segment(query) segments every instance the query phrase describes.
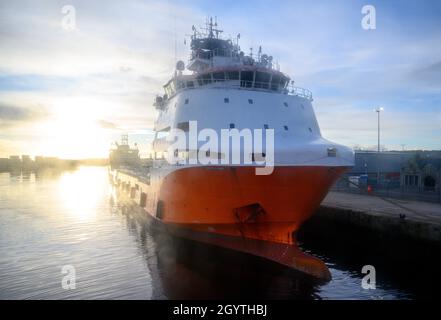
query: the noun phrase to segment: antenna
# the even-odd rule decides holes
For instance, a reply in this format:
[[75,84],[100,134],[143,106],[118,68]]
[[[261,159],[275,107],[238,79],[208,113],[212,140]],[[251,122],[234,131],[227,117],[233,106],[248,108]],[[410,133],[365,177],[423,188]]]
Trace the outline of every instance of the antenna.
[[215,25],[214,23],[215,28],[214,30],[216,33],[216,38],[219,38],[219,33],[222,32],[218,29],[217,28],[218,24],[217,23],[217,16],[215,16]]
[[262,47],[260,46],[259,45],[258,56],[258,60],[260,63],[261,59]]
[[176,65],[177,59],[177,43],[176,26],[176,16],[175,13],[173,17],[174,21],[174,62]]
[[206,36],[209,38],[214,38],[216,33],[216,38],[219,38],[219,34],[223,32],[223,30],[218,29],[217,26],[218,26],[217,21],[217,17],[215,17],[215,21],[213,24],[213,18],[211,17],[207,17],[206,20],[206,24],[205,31],[207,32]]
[[213,30],[213,21],[212,17],[210,17],[209,22],[209,38],[213,38],[214,37]]

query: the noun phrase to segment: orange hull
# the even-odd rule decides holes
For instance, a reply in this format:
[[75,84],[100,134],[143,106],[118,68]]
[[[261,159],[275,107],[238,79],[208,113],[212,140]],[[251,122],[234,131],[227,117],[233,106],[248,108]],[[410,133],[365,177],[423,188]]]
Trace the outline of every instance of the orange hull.
[[[272,175],[255,175],[255,167],[204,166],[183,168],[173,171],[163,179],[157,194],[143,188],[142,192],[147,192],[147,197],[157,196],[156,212],[148,212],[154,221],[169,232],[177,236],[241,251],[262,257],[326,280],[330,279],[329,270],[322,261],[299,250],[296,245],[295,233],[304,221],[310,217],[319,205],[332,185],[341,174],[346,171],[347,167],[299,166],[283,166],[275,167]],[[134,190],[129,183],[128,190]]]
[[292,234],[297,230],[304,221],[310,217],[323,199],[333,183],[346,168],[342,167],[329,168],[325,167],[287,167],[276,167],[271,175],[255,175],[255,167],[196,167],[177,170],[170,174],[165,178],[161,187],[159,199],[163,202],[162,219],[163,223],[170,223],[197,231],[213,233],[288,244],[294,244],[295,240]]
[[334,182],[348,168],[342,167],[276,167],[271,175],[262,176],[256,175],[254,167],[194,167],[175,171],[165,178],[161,187],[159,199],[163,202],[160,216],[170,232],[179,236],[261,256],[325,280],[330,280],[330,272],[322,261],[304,253],[297,248],[295,234],[303,222],[309,218],[319,205]]

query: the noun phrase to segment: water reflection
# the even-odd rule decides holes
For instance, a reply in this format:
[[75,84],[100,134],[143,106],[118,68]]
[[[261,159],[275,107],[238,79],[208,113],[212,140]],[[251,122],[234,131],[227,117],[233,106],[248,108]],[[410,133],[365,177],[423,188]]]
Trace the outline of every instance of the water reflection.
[[103,199],[109,193],[106,187],[106,181],[102,179],[102,173],[94,168],[83,168],[75,172],[68,172],[63,174],[59,179],[57,188],[58,192],[58,196],[64,207],[64,212],[79,220],[89,220],[93,219],[97,212],[98,207],[100,203],[100,199]]
[[[0,174],[0,299],[211,299],[236,298],[303,299],[352,298],[358,299],[395,298],[406,297],[406,293],[391,287],[379,287],[374,294],[361,289],[361,275],[355,272],[353,266],[339,263],[333,256],[322,256],[331,266],[333,281],[323,284],[303,275],[258,258],[208,246],[175,239],[151,229],[146,222],[145,214],[139,209],[121,201],[116,191],[108,184],[107,168],[81,168],[76,171],[39,174]],[[61,268],[65,265],[75,266],[77,277],[77,289],[64,291],[61,286]]]
[[[109,193],[111,189],[107,182],[107,168],[82,168],[75,172],[66,172],[59,174],[59,178],[39,178],[32,181],[22,181],[21,177],[7,174],[0,174],[0,299],[149,299],[153,296],[150,273],[139,250],[123,225],[124,219],[116,206],[109,203]],[[75,290],[64,290],[61,286],[62,275],[61,270],[64,265],[72,265],[76,268],[77,285]]]

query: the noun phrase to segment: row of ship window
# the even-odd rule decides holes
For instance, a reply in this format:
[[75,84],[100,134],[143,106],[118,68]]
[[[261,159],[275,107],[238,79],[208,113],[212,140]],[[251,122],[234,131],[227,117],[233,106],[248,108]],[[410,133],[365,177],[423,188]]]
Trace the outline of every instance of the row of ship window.
[[[187,121],[185,122],[181,122],[177,124],[177,128],[186,132],[190,131],[189,130],[189,122]],[[231,129],[237,128],[236,127],[234,123],[230,123],[229,126],[230,130]],[[167,128],[161,131],[162,132],[168,132],[170,129],[170,127],[167,127]],[[288,131],[289,127],[286,125],[283,126],[283,127],[285,131]],[[264,124],[264,129],[269,129],[269,125],[268,124]],[[309,132],[313,133],[311,127],[308,127]]]
[[[235,128],[235,124],[234,123],[230,123],[229,125],[230,129],[234,129]],[[264,129],[269,129],[269,128],[268,124],[264,124]],[[283,126],[284,130],[288,131],[286,130],[288,130],[288,126],[286,125]]]
[[[228,103],[230,102],[228,97],[225,97],[224,99],[224,103]],[[254,100],[252,99],[248,99],[248,103],[250,104],[254,104]],[[187,97],[184,101],[184,104],[189,104],[189,100]],[[283,102],[283,104],[286,108],[287,107],[289,106],[287,102]],[[302,103],[301,105],[302,109],[304,109],[304,105]],[[177,105],[178,104],[175,104],[175,108]]]

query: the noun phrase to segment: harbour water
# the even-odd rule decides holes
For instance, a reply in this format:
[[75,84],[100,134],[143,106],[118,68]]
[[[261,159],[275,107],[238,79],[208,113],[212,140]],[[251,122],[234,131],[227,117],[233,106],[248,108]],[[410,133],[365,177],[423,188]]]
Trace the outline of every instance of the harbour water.
[[[304,240],[302,247],[326,261],[334,279],[328,283],[321,283],[256,258],[225,250],[178,241],[153,231],[148,227],[137,209],[118,202],[116,192],[110,184],[106,167],[81,167],[72,171],[20,174],[0,173],[0,299],[139,299],[234,298],[241,297],[275,299],[407,299],[419,298],[418,292],[398,285],[392,280],[380,275],[375,290],[364,290],[361,285],[363,275],[359,261],[352,262],[350,258],[340,259],[338,253],[327,254],[325,250],[314,251],[315,245],[309,240]],[[71,266],[75,268],[76,289],[63,289],[62,280],[65,275],[62,271],[63,266]]]

